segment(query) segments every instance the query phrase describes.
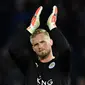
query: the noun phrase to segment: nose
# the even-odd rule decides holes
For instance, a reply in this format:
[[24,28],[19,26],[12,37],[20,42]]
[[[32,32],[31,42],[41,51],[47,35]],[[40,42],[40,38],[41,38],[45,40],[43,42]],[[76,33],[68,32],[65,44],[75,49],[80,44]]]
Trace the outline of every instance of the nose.
[[40,50],[43,46],[41,43],[39,43],[38,47]]

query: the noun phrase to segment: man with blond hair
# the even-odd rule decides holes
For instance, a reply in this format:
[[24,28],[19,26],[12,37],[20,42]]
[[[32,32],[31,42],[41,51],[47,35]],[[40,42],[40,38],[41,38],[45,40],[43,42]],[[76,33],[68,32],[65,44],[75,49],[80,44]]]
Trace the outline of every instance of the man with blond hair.
[[[32,48],[35,53],[35,55],[36,56],[32,55],[32,51],[27,65],[28,70],[27,71],[22,68],[24,66],[26,69],[26,62],[21,62],[24,64],[21,64],[23,66],[20,66],[20,62],[19,64],[20,61],[18,61],[18,66],[19,66],[21,70],[25,70],[22,72],[25,74],[26,78],[25,84],[28,85],[70,85],[70,72],[69,68],[70,68],[69,62],[70,56],[70,46],[67,41],[63,34],[60,31],[56,25],[56,24],[58,9],[56,6],[53,6],[53,10],[47,21],[47,25],[49,29],[50,33],[48,33],[45,29],[39,28],[40,24],[40,15],[43,8],[41,5],[37,10],[32,18],[31,22],[29,26],[26,30],[29,36],[31,45],[32,45]],[[13,58],[14,54],[10,53]],[[15,55],[15,60],[18,60],[16,57]],[[53,48],[53,45],[55,50],[51,49]],[[35,57],[37,58],[35,60],[34,56]],[[56,51],[57,55],[55,53]]]

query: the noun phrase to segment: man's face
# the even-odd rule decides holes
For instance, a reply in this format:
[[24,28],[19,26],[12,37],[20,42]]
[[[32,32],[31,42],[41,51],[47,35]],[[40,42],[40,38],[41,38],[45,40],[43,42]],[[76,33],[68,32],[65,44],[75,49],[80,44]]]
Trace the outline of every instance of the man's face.
[[53,43],[53,41],[47,36],[42,33],[41,33],[37,35],[33,38],[32,39],[32,45],[33,49],[36,53],[40,59],[44,59],[48,56],[51,51],[52,48],[51,47]]

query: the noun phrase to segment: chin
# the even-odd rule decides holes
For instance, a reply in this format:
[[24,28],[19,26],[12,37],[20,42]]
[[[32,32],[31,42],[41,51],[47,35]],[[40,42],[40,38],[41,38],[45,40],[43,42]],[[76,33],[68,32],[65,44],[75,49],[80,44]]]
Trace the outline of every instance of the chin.
[[39,55],[39,58],[42,60],[47,58],[47,55]]

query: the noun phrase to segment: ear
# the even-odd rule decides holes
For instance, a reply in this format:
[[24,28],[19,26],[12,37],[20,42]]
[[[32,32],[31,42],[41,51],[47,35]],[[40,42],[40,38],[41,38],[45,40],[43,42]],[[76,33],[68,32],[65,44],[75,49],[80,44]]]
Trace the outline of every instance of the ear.
[[33,51],[35,52],[34,46],[32,46]]
[[51,38],[50,41],[51,47],[53,44],[53,40]]

